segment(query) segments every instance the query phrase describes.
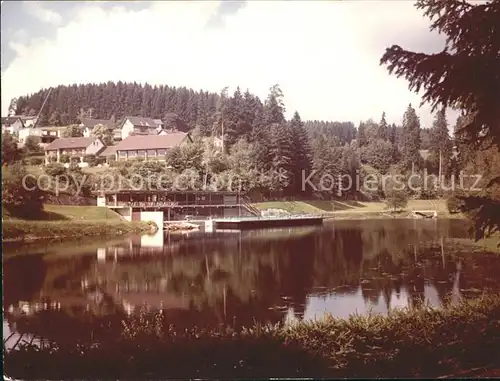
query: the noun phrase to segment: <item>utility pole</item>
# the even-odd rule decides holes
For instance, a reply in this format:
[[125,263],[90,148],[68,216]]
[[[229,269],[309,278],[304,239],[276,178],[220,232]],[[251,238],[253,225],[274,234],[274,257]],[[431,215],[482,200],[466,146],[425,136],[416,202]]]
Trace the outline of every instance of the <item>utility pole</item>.
[[222,153],[224,153],[224,127],[223,112],[221,113],[222,127],[222,134],[221,138],[222,142]]
[[440,187],[441,186],[442,176],[442,152],[440,148],[439,157],[439,179],[438,183]]
[[41,113],[49,96],[50,96],[52,90],[52,86],[50,89],[49,87],[49,91],[43,102],[41,107],[38,113],[34,123],[33,126],[34,129],[38,123]]
[[220,101],[221,121],[221,129],[222,137],[221,135],[222,145],[222,151],[224,154],[224,109],[227,96],[228,87],[227,86],[221,90]]

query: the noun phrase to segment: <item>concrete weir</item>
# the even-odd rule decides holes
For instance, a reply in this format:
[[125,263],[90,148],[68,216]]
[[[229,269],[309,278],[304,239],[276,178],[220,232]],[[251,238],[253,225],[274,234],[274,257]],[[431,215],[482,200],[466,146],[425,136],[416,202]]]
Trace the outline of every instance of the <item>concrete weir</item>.
[[323,224],[323,217],[319,216],[295,216],[291,217],[248,217],[234,218],[212,219],[205,221],[205,232],[212,232],[218,230],[240,230],[261,229],[275,227],[273,228],[287,227],[321,225]]

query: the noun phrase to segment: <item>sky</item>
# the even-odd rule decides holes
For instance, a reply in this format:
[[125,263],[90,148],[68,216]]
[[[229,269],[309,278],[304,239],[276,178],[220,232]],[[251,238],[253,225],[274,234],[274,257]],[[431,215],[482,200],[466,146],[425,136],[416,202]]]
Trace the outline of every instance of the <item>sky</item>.
[[[83,2],[51,2],[21,1],[1,2],[1,74],[2,116],[6,114],[11,99],[46,88],[63,84],[115,81],[125,81],[188,87],[219,92],[227,85],[232,92],[238,86],[265,99],[272,85],[279,84],[284,94],[287,117],[298,111],[303,120],[353,121],[357,125],[360,121],[372,118],[378,122],[384,110],[389,123],[401,123],[403,114],[410,102],[416,108],[423,127],[430,127],[433,119],[429,105],[419,108],[421,100],[418,95],[409,91],[406,80],[389,75],[387,68],[378,64],[387,47],[396,44],[410,50],[431,53],[440,51],[444,46],[444,37],[429,30],[430,21],[409,0],[277,1],[176,1],[164,2],[115,1]],[[450,128],[456,118],[456,113],[448,112]]]

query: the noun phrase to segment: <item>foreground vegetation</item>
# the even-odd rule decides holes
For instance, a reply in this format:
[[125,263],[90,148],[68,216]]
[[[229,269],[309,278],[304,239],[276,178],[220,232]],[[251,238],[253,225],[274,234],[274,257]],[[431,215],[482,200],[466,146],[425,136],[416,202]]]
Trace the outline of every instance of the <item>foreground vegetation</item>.
[[426,308],[393,311],[387,316],[352,316],[346,320],[328,317],[320,321],[295,323],[284,325],[257,325],[239,330],[226,326],[208,330],[196,329],[179,331],[165,323],[162,313],[147,314],[144,309],[139,316],[123,321],[123,333],[119,340],[76,344],[70,346],[51,344],[40,349],[32,345],[21,345],[5,354],[5,373],[10,377],[26,379],[35,378],[58,379],[81,378],[174,378],[213,377],[220,378],[318,377],[436,377],[476,367],[500,368],[500,336],[500,297],[487,296],[471,301],[464,301],[441,310]]

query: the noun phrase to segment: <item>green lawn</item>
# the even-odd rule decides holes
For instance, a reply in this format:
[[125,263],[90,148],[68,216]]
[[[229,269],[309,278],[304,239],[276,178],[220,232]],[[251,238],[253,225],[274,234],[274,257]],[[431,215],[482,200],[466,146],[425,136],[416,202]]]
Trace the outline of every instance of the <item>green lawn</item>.
[[[62,221],[66,220],[75,221],[92,221],[115,220],[121,220],[120,216],[112,210],[105,207],[89,206],[85,205],[81,206],[45,204],[43,212],[35,217],[39,221]],[[19,220],[19,218],[11,217],[7,211],[3,208],[2,215],[3,220]]]
[[[281,209],[293,214],[306,214],[331,213],[335,214],[350,213],[381,213],[389,211],[384,202],[369,202],[347,201],[333,201],[312,200],[308,201],[271,201],[251,204],[259,210],[272,209]],[[445,200],[409,200],[406,211],[417,210],[436,210],[441,215],[449,215],[446,206]]]
[[82,220],[86,221],[107,220],[120,220],[121,218],[118,214],[106,207],[88,206],[57,205],[51,205],[47,204],[43,207],[49,220]]

